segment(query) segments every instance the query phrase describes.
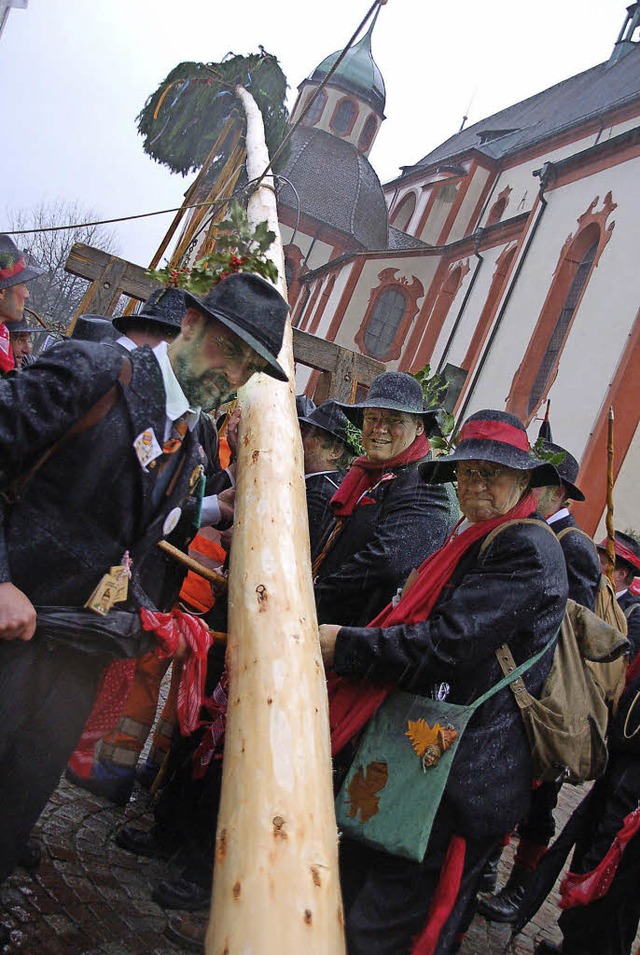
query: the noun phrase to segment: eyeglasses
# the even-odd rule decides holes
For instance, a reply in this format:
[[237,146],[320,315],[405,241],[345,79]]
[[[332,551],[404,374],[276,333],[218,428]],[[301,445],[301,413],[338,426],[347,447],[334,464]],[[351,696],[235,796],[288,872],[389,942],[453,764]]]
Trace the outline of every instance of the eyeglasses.
[[500,467],[489,468],[491,467],[481,468],[471,467],[463,464],[459,464],[456,469],[456,475],[459,484],[481,483],[486,486],[490,486],[497,482],[502,475],[506,474],[507,469]]

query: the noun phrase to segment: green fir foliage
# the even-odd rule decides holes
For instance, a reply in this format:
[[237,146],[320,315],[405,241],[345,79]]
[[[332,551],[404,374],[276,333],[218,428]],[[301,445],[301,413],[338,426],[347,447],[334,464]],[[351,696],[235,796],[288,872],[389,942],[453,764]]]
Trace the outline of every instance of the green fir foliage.
[[411,376],[418,381],[421,386],[426,407],[436,411],[436,420],[440,434],[433,434],[428,438],[432,448],[442,454],[450,454],[454,449],[454,433],[455,419],[450,413],[442,409],[441,405],[445,398],[448,387],[448,383],[445,377],[438,373],[431,374],[430,364],[428,364]]
[[218,233],[215,250],[197,261],[192,268],[181,266],[176,268],[168,267],[147,271],[148,276],[154,281],[170,287],[180,288],[197,296],[204,295],[223,279],[234,272],[248,272],[260,275],[274,283],[278,277],[278,270],[266,254],[275,239],[275,233],[270,231],[266,222],[261,222],[254,228],[249,222],[246,210],[239,202],[230,202],[228,217],[217,225]]
[[[234,115],[244,128],[246,118],[234,92],[235,86],[243,86],[252,94],[263,116],[266,140],[270,155],[274,154],[284,138],[288,121],[288,112],[285,106],[287,82],[276,57],[260,49],[260,53],[245,56],[230,54],[220,63],[183,62],[176,66],[149,97],[137,118],[138,133],[144,138],[144,151],[156,161],[183,175],[198,170],[204,163],[230,115]],[[214,162],[209,175],[213,182],[229,157],[223,151]]]

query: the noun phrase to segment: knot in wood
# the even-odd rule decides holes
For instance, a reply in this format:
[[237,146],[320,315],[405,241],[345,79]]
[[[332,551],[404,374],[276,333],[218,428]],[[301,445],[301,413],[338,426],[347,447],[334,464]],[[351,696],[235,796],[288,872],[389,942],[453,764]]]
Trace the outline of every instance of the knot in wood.
[[256,587],[256,593],[258,601],[259,609],[259,613],[266,609],[266,605],[268,598],[268,593],[266,587],[261,584]]
[[275,816],[272,821],[273,827],[273,837],[286,840],[288,837],[285,831],[285,822],[284,818],[280,816]]

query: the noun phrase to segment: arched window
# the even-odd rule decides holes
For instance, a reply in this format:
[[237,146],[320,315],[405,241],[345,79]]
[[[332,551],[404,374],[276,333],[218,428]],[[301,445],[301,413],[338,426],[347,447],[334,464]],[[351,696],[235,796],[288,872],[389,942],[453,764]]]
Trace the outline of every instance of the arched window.
[[596,197],[579,219],[576,233],[567,237],[561,251],[547,295],[531,338],[512,381],[506,410],[516,415],[528,424],[543,400],[548,396],[558,373],[561,357],[592,275],[615,227],[615,221],[607,221],[617,206],[609,191],[603,200],[601,209],[597,210],[600,200]]
[[361,132],[358,142],[358,146],[360,150],[364,151],[368,150],[372,142],[377,129],[377,119],[372,113],[367,119]]
[[357,109],[356,105],[351,99],[343,98],[339,102],[334,111],[330,124],[332,129],[337,133],[341,135],[348,135],[352,130],[357,114]]
[[319,92],[313,90],[309,99],[312,99],[315,93],[315,98],[308,111],[306,114],[304,121],[310,125],[315,125],[321,118],[327,99],[327,93],[323,90]]
[[575,310],[584,290],[592,268],[599,245],[599,229],[598,234],[586,250],[579,261],[565,299],[541,361],[530,391],[527,408],[528,415],[533,414],[539,405],[545,393],[552,371],[556,365],[574,315]]
[[402,231],[406,231],[415,210],[416,204],[416,195],[412,192],[404,196],[394,211],[391,218],[391,224],[396,228]]
[[396,288],[384,291],[377,299],[370,318],[364,331],[363,341],[367,353],[372,357],[380,359],[386,356],[393,342],[405,312],[407,303],[403,293]]

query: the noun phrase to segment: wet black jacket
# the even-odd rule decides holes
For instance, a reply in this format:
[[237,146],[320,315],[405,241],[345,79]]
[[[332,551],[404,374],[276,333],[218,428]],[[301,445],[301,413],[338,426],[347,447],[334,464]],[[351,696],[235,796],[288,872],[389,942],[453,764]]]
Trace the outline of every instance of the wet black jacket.
[[341,470],[305,474],[306,496],[309,530],[311,556],[314,557],[329,527],[333,522],[333,515],[329,505],[331,499],[338,489],[346,472]]
[[[460,562],[427,621],[381,629],[342,628],[338,633],[334,668],[339,675],[384,682],[395,681],[403,688],[429,695],[432,685],[447,682],[450,686],[449,702],[467,704],[495,685],[503,675],[494,652],[502,643],[507,642],[518,665],[536,653],[557,633],[564,612],[568,588],[564,557],[557,541],[544,526],[519,523],[499,533],[480,557],[481,541],[475,543]],[[445,794],[447,814],[453,814],[455,831],[474,840],[498,838],[526,816],[530,799],[532,772],[529,744],[511,691],[508,686],[482,705],[472,719],[458,748]],[[551,665],[553,649],[523,676],[530,693],[538,694]]]
[[[558,538],[565,557],[569,587],[569,598],[593,611],[601,573],[600,560],[594,543],[578,526],[573,516],[570,514],[549,525]],[[576,531],[567,530],[576,527]]]
[[618,599],[618,603],[625,613],[627,620],[628,631],[627,636],[631,644],[630,653],[630,659],[633,659],[640,650],[640,609],[635,609],[630,612],[631,607],[637,607],[640,603],[640,597],[627,589]]
[[458,516],[454,493],[450,485],[427,484],[419,476],[418,462],[389,472],[390,478],[382,481],[361,498],[361,502],[345,521],[316,575],[315,588],[319,622],[363,625],[373,619],[388,603],[413,569],[418,566],[443,543]]
[[[164,556],[155,544],[163,537],[183,547],[196,531],[199,507],[196,479],[203,459],[197,438],[188,431],[180,450],[175,485],[157,506],[151,498],[159,468],[143,469],[132,445],[137,436],[151,427],[161,445],[166,419],[165,394],[160,368],[150,348],[143,346],[126,357],[109,345],[69,342],[46,353],[17,377],[0,382],[0,488],[5,488],[68,430],[116,382],[123,359],[132,361],[132,380],[105,416],[96,425],[73,438],[36,472],[16,504],[2,506],[0,529],[0,580],[10,580],[37,605],[82,606],[110,566],[119,564],[125,550],[132,552],[134,572],[143,591],[120,608],[147,603],[164,609],[176,595],[184,570]],[[179,522],[171,534],[165,533],[165,518],[179,507]]]

